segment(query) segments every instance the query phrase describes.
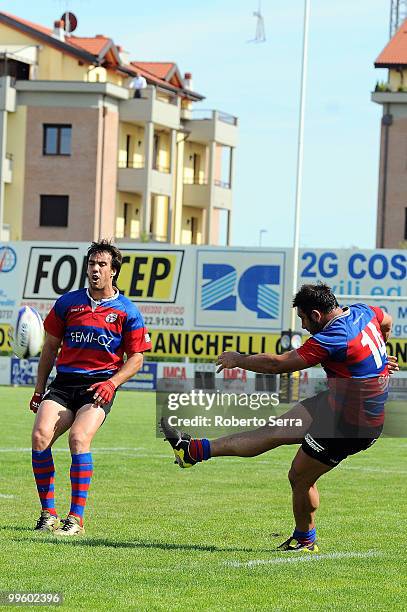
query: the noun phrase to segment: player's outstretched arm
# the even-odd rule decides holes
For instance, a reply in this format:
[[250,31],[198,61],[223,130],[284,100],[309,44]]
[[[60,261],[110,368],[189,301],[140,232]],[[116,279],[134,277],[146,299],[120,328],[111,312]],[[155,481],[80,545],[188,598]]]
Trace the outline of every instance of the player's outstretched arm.
[[41,353],[38,367],[37,380],[35,388],[35,392],[40,394],[44,393],[48,378],[55,362],[61,342],[61,338],[56,337],[48,333],[47,332]]
[[254,355],[246,355],[235,352],[224,352],[218,357],[217,364],[218,367],[217,372],[227,369],[237,367],[259,373],[272,374],[288,373],[308,368],[309,366],[303,358],[294,350],[280,355],[270,354],[265,353]]

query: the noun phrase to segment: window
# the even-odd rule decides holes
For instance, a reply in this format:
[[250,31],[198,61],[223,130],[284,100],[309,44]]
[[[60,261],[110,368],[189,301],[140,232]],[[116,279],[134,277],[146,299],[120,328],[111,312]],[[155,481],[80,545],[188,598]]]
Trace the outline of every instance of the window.
[[128,236],[129,222],[129,213],[131,205],[132,204],[126,203],[124,203],[123,211],[124,223],[124,236],[122,237],[130,237]]
[[69,196],[63,195],[40,195],[40,226],[45,227],[68,227],[68,222]]
[[71,139],[72,127],[71,125],[55,124],[44,124],[43,137],[43,155],[71,155]]
[[191,217],[191,244],[197,244],[198,222],[198,218],[194,217]]
[[127,134],[126,137],[126,166],[127,168],[131,166],[130,165],[129,163],[131,159],[131,135]]
[[154,135],[153,142],[153,169],[158,169],[159,154],[160,140],[159,135],[155,133]]

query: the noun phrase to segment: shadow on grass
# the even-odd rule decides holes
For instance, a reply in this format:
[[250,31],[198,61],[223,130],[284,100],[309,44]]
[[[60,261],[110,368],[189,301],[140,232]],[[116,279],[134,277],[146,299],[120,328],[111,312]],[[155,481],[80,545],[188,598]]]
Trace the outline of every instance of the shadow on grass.
[[33,531],[33,527],[26,527],[14,525],[2,525],[1,527],[0,525],[0,530],[11,531],[29,532]]
[[[116,549],[145,549],[174,550],[216,552],[238,552],[261,553],[275,552],[274,548],[221,547],[214,545],[188,544],[182,544],[151,541],[137,541],[131,542],[110,540],[103,538],[95,538],[79,537],[76,539],[65,539],[49,534],[50,537],[46,539],[40,539],[33,537],[24,539],[24,541],[32,541],[36,543],[73,546],[88,547],[106,547]],[[268,535],[272,537],[278,537],[282,534],[273,534]]]

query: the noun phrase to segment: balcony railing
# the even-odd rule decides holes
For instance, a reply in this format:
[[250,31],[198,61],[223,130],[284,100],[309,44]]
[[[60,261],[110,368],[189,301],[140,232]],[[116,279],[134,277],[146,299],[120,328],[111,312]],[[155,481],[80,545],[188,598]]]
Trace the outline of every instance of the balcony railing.
[[219,179],[215,179],[214,183],[216,187],[217,186],[226,189],[230,189],[231,187],[231,186],[230,182],[218,180]]
[[193,120],[211,120],[216,119],[222,122],[227,123],[231,125],[237,125],[238,121],[237,117],[227,113],[219,111],[207,109],[191,109]]
[[156,87],[156,99],[164,103],[171,104],[175,106],[179,105],[178,104],[178,96],[175,94],[171,94],[166,90],[163,89],[159,87]]
[[196,176],[192,177],[185,177],[184,175],[183,180],[183,184],[188,185],[207,185],[209,180],[205,177],[200,177]]
[[118,164],[118,168],[131,168],[140,169],[144,168],[144,161],[119,160]]

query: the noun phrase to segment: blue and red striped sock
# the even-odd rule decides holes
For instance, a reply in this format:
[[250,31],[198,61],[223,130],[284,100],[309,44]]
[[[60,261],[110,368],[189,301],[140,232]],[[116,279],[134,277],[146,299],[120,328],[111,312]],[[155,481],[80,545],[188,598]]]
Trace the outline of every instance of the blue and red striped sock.
[[32,466],[42,510],[46,510],[51,514],[56,516],[57,514],[55,507],[54,486],[54,481],[55,471],[51,448],[40,451],[32,450]]
[[72,454],[72,462],[70,470],[71,490],[71,505],[69,514],[74,516],[80,519],[80,524],[83,525],[83,517],[89,488],[93,472],[92,452],[86,453]]
[[191,438],[189,446],[189,451],[191,458],[197,462],[205,461],[211,458],[211,454],[210,443],[208,439]]
[[294,531],[292,537],[298,541],[298,542],[304,546],[309,546],[313,544],[316,540],[316,529],[314,526],[314,528],[306,532],[299,531],[296,527]]

